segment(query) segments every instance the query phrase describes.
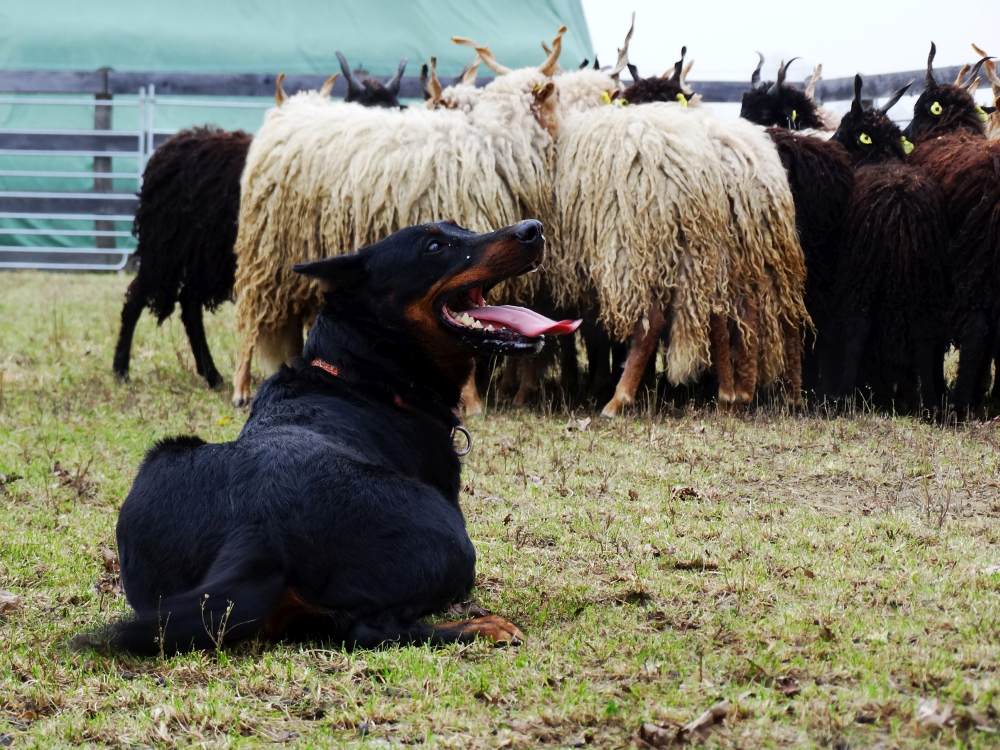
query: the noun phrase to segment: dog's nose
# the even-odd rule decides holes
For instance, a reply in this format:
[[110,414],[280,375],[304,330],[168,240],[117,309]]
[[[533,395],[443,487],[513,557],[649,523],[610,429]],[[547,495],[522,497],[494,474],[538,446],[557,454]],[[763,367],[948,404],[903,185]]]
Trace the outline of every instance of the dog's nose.
[[525,244],[531,244],[535,242],[542,236],[543,226],[541,222],[536,220],[526,220],[517,224],[514,228],[513,234],[517,240]]

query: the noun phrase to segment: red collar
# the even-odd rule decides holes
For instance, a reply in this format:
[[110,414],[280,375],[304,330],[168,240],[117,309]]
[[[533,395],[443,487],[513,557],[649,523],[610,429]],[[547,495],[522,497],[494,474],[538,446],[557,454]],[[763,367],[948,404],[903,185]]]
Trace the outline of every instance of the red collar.
[[[458,425],[452,428],[451,436],[453,441],[456,433],[461,434],[465,440],[465,445],[461,448],[456,448],[457,455],[461,457],[466,455],[472,450],[472,439],[471,435],[465,427]],[[320,358],[314,358],[310,363],[311,366],[316,367],[336,378],[340,378],[340,368]],[[396,407],[403,411],[412,411],[412,408],[404,401],[400,395],[394,393],[393,402]]]
[[310,365],[323,370],[334,377],[340,377],[340,369],[336,366],[320,358],[315,358],[310,363]]

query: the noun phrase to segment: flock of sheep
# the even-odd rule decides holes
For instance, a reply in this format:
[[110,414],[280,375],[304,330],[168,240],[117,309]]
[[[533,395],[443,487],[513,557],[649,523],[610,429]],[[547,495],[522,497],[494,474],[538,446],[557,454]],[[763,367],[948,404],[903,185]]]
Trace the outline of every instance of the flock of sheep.
[[[632,403],[661,344],[669,383],[707,386],[721,405],[746,405],[767,388],[798,404],[804,395],[835,399],[865,388],[877,405],[923,415],[941,414],[948,403],[962,416],[984,413],[994,362],[1000,363],[1000,113],[977,106],[972,95],[985,74],[1000,101],[1000,76],[986,55],[951,83],[935,80],[931,45],[924,88],[905,134],[886,115],[908,86],[879,108],[863,106],[860,75],[850,112],[838,119],[814,101],[818,68],[802,90],[788,83],[783,63],[774,82],[761,82],[758,63],[739,120],[721,120],[705,110],[688,81],[684,50],[673,71],[644,79],[628,61],[629,31],[614,66],[560,70],[561,28],[538,68],[506,69],[485,46],[457,37],[476,57],[454,85],[442,87],[433,58],[424,72],[426,106],[401,108],[397,99],[404,64],[388,83],[357,77],[340,55],[348,86],[347,102],[330,100],[332,85],[287,96],[278,77],[275,103],[255,136],[206,127],[180,132],[156,151],[147,166],[135,222],[140,270],[127,292],[114,368],[127,378],[134,325],[146,305],[163,321],[179,302],[198,371],[213,387],[221,382],[205,339],[201,313],[235,297],[241,346],[232,395],[238,405],[249,400],[253,354],[267,375],[301,352],[303,329],[319,311],[320,291],[290,269],[297,262],[352,251],[407,225],[446,218],[480,232],[533,216],[543,221],[548,239],[544,270],[492,293],[559,317],[581,317],[588,364],[585,391],[611,417]],[[538,388],[543,361],[508,362],[503,380],[524,404]],[[577,347],[571,343],[560,358],[563,381],[576,391]],[[950,345],[960,350],[958,378],[949,392],[942,363]],[[476,384],[470,381],[462,396],[467,413],[481,408]],[[480,64],[496,73],[484,87],[474,85]],[[619,78],[628,66],[631,84]]]

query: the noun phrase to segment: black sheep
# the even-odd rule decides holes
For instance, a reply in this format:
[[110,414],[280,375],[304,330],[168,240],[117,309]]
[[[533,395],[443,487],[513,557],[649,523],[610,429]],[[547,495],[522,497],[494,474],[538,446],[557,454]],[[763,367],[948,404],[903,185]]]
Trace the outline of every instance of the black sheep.
[[819,378],[819,361],[829,323],[837,256],[844,219],[853,186],[854,172],[846,150],[840,143],[790,130],[821,127],[822,120],[814,100],[804,92],[783,82],[789,63],[780,65],[776,83],[760,83],[761,58],[751,78],[751,90],[744,95],[741,116],[762,125],[772,125],[768,130],[785,168],[796,209],[796,224],[806,263],[807,275],[805,295],[806,306],[816,329],[807,340],[802,363],[803,385],[806,392],[815,392]]
[[[1000,141],[987,140],[984,129],[988,115],[974,100],[963,84],[938,84],[933,75],[933,59],[937,48],[932,43],[927,65],[925,88],[914,106],[914,115],[906,134],[915,144],[913,162],[939,181],[945,194],[950,238],[949,256],[954,288],[952,315],[954,340],[960,351],[959,369],[953,397],[955,407],[962,417],[981,410],[989,381],[991,360],[996,360],[1000,374]],[[993,386],[993,399],[1000,403],[1000,383]],[[968,82],[975,79],[982,59],[968,76]]]
[[[180,131],[157,148],[146,165],[133,227],[138,242],[135,254],[139,261],[138,273],[127,290],[121,316],[121,327],[114,355],[113,371],[120,380],[128,380],[133,333],[144,308],[149,306],[160,324],[171,315],[178,301],[198,373],[214,388],[222,384],[206,340],[202,309],[213,311],[232,296],[236,261],[233,249],[237,232],[241,176],[252,136],[242,131],[229,131],[209,126]],[[349,77],[348,99],[367,106],[400,106],[396,96],[405,61],[401,62],[397,75],[384,86],[368,78],[362,86]],[[275,99],[279,107],[286,97],[280,75],[276,81]],[[330,93],[334,78],[329,78],[320,92]]]
[[836,306],[827,335],[822,368],[822,389],[831,396],[848,395],[861,385],[870,388],[876,405],[936,414],[944,397],[943,358],[947,337],[945,314],[949,291],[946,263],[948,231],[942,190],[933,178],[903,160],[911,145],[886,114],[910,85],[903,87],[880,109],[864,109],[861,102],[862,78],[855,77],[855,95],[850,112],[844,116],[833,138],[847,149],[857,169],[840,252],[835,287]]

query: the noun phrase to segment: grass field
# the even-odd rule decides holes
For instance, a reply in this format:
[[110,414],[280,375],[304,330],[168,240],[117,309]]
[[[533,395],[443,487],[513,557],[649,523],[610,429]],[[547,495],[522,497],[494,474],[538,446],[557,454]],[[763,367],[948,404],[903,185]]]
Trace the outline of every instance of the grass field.
[[[113,558],[115,516],[146,448],[161,436],[194,431],[209,441],[234,438],[245,416],[197,378],[179,319],[158,329],[145,317],[137,332],[131,384],[115,384],[109,368],[125,276],[0,274],[0,593],[0,694],[0,746],[249,744],[263,742],[308,746],[571,747],[665,746],[689,741],[711,747],[1000,747],[1000,423],[948,429],[864,414],[843,420],[764,414],[740,417],[705,411],[588,422],[585,414],[494,413],[470,422],[477,445],[465,464],[463,506],[479,556],[475,603],[517,622],[528,638],[520,648],[496,649],[486,645],[348,653],[325,646],[252,645],[225,652],[143,661],[70,651],[71,637],[128,612],[117,590]],[[206,321],[220,371],[233,372],[232,306]],[[684,728],[712,706],[725,719]]]

